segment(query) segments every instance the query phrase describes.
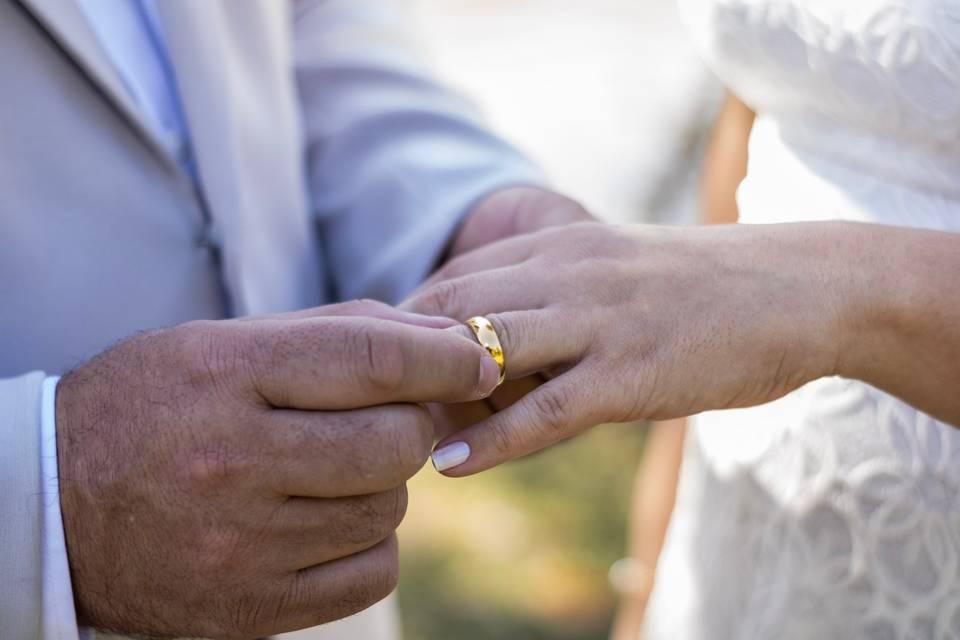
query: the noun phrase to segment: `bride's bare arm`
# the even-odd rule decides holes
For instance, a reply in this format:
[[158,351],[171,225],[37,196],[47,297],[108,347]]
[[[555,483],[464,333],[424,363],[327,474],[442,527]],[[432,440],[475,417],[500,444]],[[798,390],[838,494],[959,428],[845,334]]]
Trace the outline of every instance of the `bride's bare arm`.
[[467,475],[541,448],[601,422],[640,419],[668,419],[712,409],[749,406],[770,401],[814,379],[835,374],[860,379],[897,396],[934,417],[960,426],[960,234],[855,223],[834,222],[685,228],[580,224],[523,236],[466,254],[449,264],[406,306],[424,312],[463,318],[478,314],[489,315],[504,342],[510,376],[544,371],[555,377],[508,408],[440,443],[466,442],[472,455],[450,475]]
[[[960,234],[856,224],[857,228],[849,237],[838,239],[838,250],[848,247],[851,252],[847,274],[835,274],[832,279],[845,298],[837,301],[845,329],[839,334],[833,373],[865,381],[900,398],[939,419],[960,427]],[[838,232],[826,234],[826,242]]]

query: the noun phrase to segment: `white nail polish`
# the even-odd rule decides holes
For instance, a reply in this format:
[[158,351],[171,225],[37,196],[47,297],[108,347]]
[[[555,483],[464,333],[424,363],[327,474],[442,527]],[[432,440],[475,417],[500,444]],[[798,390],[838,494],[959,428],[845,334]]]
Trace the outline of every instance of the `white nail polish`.
[[443,471],[460,465],[466,461],[470,456],[471,452],[469,445],[464,442],[455,442],[434,451],[431,457],[434,465],[437,471]]

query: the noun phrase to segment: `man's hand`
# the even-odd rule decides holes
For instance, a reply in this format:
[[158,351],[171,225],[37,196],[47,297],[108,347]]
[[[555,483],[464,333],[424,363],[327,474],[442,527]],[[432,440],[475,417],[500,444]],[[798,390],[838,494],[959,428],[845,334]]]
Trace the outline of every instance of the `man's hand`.
[[496,386],[497,365],[473,340],[444,329],[450,322],[405,314],[375,303],[359,302],[285,316],[231,321],[202,321],[134,336],[63,378],[57,393],[58,452],[62,508],[77,608],[82,620],[92,626],[154,636],[257,637],[319,624],[355,613],[389,594],[398,578],[395,530],[406,510],[405,482],[427,459],[434,436],[430,416],[418,401],[461,402],[484,397]]

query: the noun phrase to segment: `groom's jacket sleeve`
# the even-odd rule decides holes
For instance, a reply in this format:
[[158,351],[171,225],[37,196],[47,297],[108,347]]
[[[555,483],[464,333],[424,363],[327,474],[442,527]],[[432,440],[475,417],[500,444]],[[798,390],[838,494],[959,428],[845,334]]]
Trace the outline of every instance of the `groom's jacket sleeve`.
[[19,377],[6,379],[0,378],[0,638],[40,638],[41,576],[43,495],[40,468],[40,396],[44,373],[33,373]]
[[432,79],[419,49],[405,29],[403,15],[386,0],[298,0],[294,3],[295,71],[305,130],[309,188],[337,298],[373,297],[396,302],[420,282],[437,263],[464,214],[483,196],[506,186],[539,184],[544,181],[538,169],[516,150],[488,131],[472,104]]

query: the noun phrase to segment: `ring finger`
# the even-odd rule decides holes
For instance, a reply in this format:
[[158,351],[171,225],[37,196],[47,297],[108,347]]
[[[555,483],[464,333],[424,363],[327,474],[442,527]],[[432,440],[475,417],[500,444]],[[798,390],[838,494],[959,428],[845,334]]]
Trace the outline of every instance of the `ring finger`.
[[[537,373],[546,373],[568,363],[577,361],[586,351],[589,345],[586,335],[564,320],[559,310],[548,308],[531,311],[511,311],[484,315],[493,326],[503,351],[505,373],[507,380],[516,380]],[[473,331],[463,324],[449,329],[476,341]]]

